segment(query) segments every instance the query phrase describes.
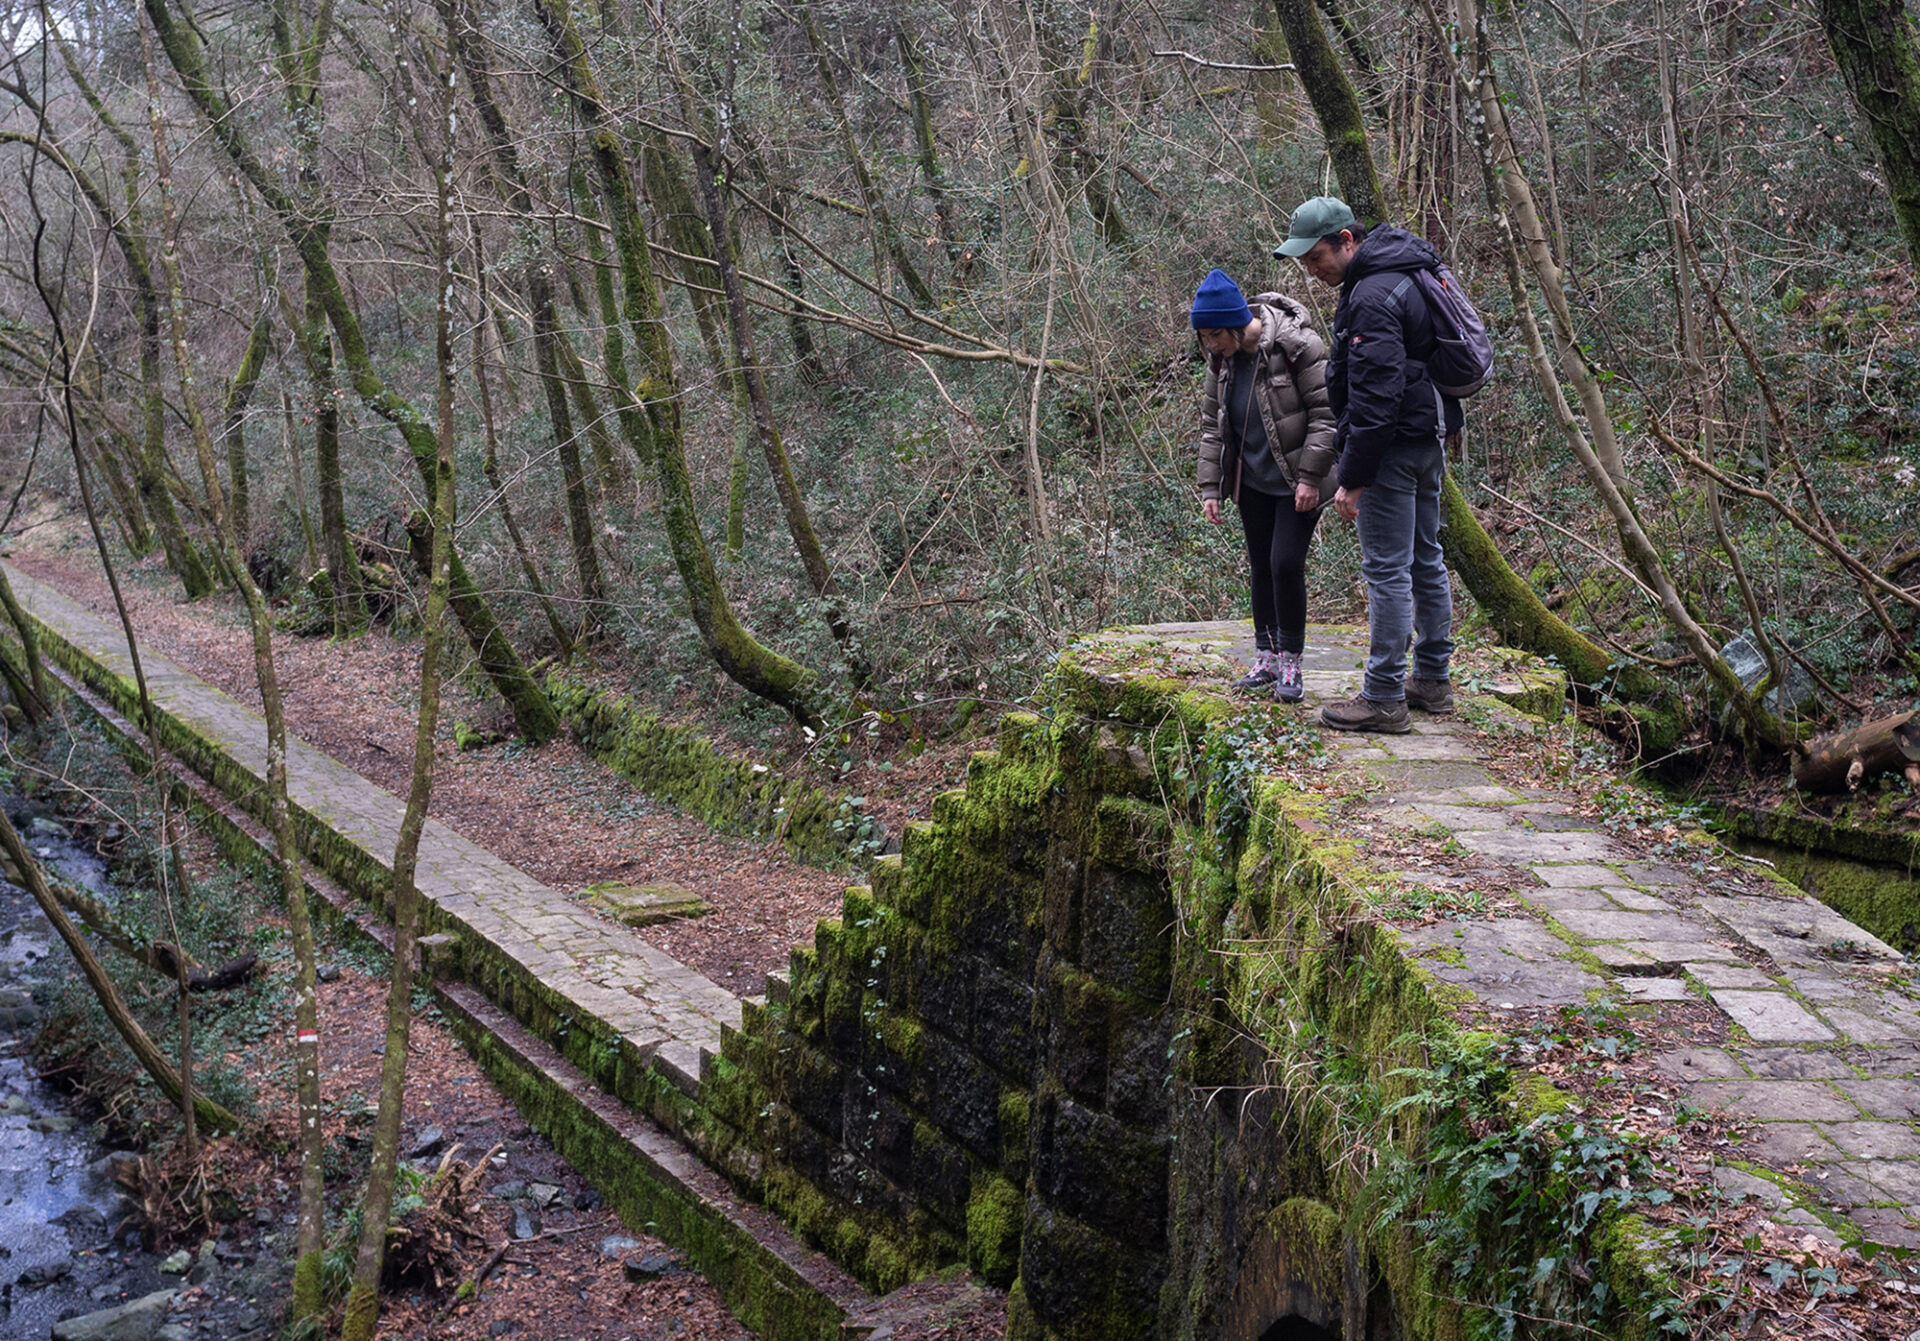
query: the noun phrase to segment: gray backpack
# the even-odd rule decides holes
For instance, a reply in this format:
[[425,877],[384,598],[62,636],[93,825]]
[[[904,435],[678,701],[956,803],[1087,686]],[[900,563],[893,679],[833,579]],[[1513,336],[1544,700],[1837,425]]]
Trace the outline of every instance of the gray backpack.
[[1476,394],[1490,379],[1494,369],[1494,351],[1484,323],[1456,277],[1443,261],[1433,267],[1405,273],[1400,283],[1391,290],[1388,298],[1398,308],[1403,294],[1410,285],[1416,285],[1430,312],[1436,346],[1425,362],[1430,382],[1444,395],[1462,399]]

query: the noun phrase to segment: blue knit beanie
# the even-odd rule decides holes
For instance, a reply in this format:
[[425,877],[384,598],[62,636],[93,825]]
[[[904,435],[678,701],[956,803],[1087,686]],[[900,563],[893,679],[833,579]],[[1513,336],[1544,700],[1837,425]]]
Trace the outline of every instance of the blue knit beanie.
[[1238,285],[1220,269],[1212,269],[1201,283],[1196,293],[1190,316],[1193,329],[1220,329],[1241,330],[1253,320],[1253,315]]

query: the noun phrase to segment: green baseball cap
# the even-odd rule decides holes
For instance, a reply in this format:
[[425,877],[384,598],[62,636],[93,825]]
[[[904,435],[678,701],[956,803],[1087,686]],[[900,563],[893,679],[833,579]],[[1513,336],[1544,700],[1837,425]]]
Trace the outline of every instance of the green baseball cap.
[[1323,238],[1356,225],[1358,221],[1349,206],[1337,198],[1323,195],[1306,201],[1293,212],[1287,240],[1274,250],[1273,256],[1301,257]]

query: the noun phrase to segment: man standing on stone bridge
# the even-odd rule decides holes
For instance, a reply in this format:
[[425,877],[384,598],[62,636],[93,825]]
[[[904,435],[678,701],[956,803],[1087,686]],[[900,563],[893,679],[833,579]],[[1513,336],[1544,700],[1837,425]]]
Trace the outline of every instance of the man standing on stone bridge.
[[[1409,706],[1434,713],[1451,712],[1451,586],[1438,538],[1446,436],[1460,430],[1460,402],[1443,396],[1428,378],[1424,355],[1435,347],[1434,321],[1418,285],[1406,282],[1411,271],[1428,268],[1439,259],[1428,242],[1398,228],[1362,225],[1342,200],[1319,196],[1302,204],[1292,215],[1288,238],[1274,254],[1298,258],[1311,276],[1339,293],[1326,377],[1329,397],[1337,418],[1336,512],[1356,525],[1369,597],[1370,651],[1359,695],[1323,707],[1320,720],[1333,729],[1400,734],[1410,730]],[[1406,674],[1409,636],[1415,637],[1412,676]]]

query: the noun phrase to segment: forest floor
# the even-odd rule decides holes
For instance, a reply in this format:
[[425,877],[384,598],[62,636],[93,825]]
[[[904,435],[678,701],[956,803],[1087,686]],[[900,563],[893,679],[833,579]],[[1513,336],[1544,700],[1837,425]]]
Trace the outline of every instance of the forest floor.
[[[811,941],[817,919],[836,916],[849,878],[800,863],[773,842],[718,833],[698,819],[645,796],[563,734],[535,750],[514,742],[463,753],[453,742],[454,721],[493,722],[497,701],[476,694],[464,677],[449,677],[444,703],[431,815],[540,881],[569,894],[608,879],[640,885],[671,881],[700,895],[715,910],[708,916],[647,927],[641,936],[739,996],[760,994],[767,972],[785,967],[791,946]],[[275,631],[274,655],[289,731],[390,792],[404,798],[409,784],[417,705],[418,645],[377,628],[362,638],[342,642]],[[165,569],[148,563],[123,576],[122,586],[138,636],[144,643],[257,711],[260,701],[245,617],[230,600],[180,601],[177,583]],[[850,770],[822,783],[865,796],[868,810],[896,835],[907,820],[926,817],[934,794],[963,784],[967,759],[992,741],[977,733],[912,752],[864,753]],[[14,543],[10,561],[100,614],[113,616],[111,595],[90,542],[68,524],[49,521]]]
[[[462,1234],[441,1223],[440,1283],[424,1278],[387,1295],[382,1338],[528,1337],[549,1341],[732,1341],[749,1335],[706,1280],[659,1240],[630,1233],[465,1055],[437,1011],[416,1015],[410,1051],[403,1152],[439,1144],[421,1139],[436,1127],[445,1146],[417,1159],[425,1174],[454,1146],[461,1162],[490,1158]],[[488,720],[488,705],[458,679],[448,685],[431,814],[502,858],[564,892],[612,877],[639,884],[670,880],[698,892],[716,911],[698,920],[646,928],[645,938],[739,995],[755,994],[822,917],[836,916],[848,878],[801,864],[767,841],[730,837],[642,795],[563,736],[535,750],[511,744],[463,753],[452,744],[452,720]],[[295,1115],[276,1030],[257,1048],[227,1054],[260,1101],[251,1134],[209,1144],[209,1183],[239,1195],[239,1217],[216,1233],[219,1271],[184,1292],[175,1316],[201,1336],[252,1336],[284,1298],[275,1263],[289,1238],[297,1171],[275,1152],[291,1148]],[[276,632],[274,648],[289,730],[398,796],[406,792],[415,725],[417,646],[379,630],[346,644]],[[336,953],[321,991],[325,1120],[330,1148],[364,1155],[382,1052],[386,990],[382,967]],[[165,572],[139,569],[121,583],[141,642],[257,709],[259,698],[244,617],[226,601],[180,602]],[[978,735],[893,759],[864,758],[835,785],[860,789],[891,832],[928,809],[933,795],[962,782],[967,758],[991,740]],[[69,528],[47,524],[13,547],[11,562],[109,617],[112,596],[90,548]],[[971,1306],[933,1312],[898,1336],[993,1341],[1004,1328],[1005,1294],[967,1289],[965,1279],[928,1285]],[[195,1246],[202,1233],[162,1216],[152,1235],[162,1247]],[[454,1307],[452,1290],[491,1263],[483,1289]],[[211,873],[220,859],[202,839],[191,863]]]

